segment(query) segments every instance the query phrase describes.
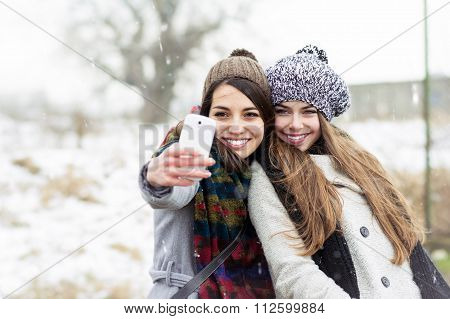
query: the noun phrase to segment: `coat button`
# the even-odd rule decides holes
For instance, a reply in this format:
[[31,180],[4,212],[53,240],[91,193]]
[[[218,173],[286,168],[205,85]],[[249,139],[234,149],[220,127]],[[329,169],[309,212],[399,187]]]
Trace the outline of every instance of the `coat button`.
[[369,230],[365,227],[364,226],[360,228],[360,232],[363,237],[368,237],[369,235]]
[[381,279],[382,284],[386,287],[386,288],[390,286],[390,282],[387,277],[384,277],[384,275]]

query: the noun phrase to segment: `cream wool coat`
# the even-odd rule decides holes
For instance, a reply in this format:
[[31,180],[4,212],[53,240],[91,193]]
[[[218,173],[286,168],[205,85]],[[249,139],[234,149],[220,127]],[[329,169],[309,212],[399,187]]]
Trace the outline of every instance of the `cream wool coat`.
[[[377,221],[370,210],[361,190],[354,182],[334,169],[330,157],[325,155],[311,155],[315,162],[322,170],[329,181],[338,187],[338,192],[343,202],[343,218],[342,222],[343,232],[348,245],[356,273],[361,298],[422,298],[419,289],[413,280],[413,276],[408,260],[400,266],[393,265],[390,261],[394,255],[393,247],[382,231]],[[252,176],[248,201],[251,220],[262,243],[269,266],[277,298],[351,298],[348,294],[330,278],[324,274],[309,256],[299,256],[299,249],[292,246],[302,242],[298,239],[290,239],[287,235],[296,236],[296,232],[286,210],[278,198],[277,194],[269,179],[260,165],[255,161],[252,165]]]

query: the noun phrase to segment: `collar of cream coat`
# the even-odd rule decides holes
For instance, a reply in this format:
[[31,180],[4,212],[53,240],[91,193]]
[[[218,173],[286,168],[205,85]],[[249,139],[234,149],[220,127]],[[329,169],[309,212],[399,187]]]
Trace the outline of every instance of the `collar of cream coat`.
[[309,154],[319,168],[321,169],[328,181],[330,181],[333,185],[346,187],[357,193],[363,194],[363,192],[359,186],[352,180],[348,177],[342,173],[337,171],[334,166],[331,157],[328,155],[319,155]]

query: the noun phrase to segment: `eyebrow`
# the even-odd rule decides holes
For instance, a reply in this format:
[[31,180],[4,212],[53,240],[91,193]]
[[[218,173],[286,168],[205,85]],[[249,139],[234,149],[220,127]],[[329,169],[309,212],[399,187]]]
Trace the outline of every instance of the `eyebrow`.
[[[302,107],[301,109],[315,108],[312,104],[308,104],[308,105]],[[281,107],[286,109],[287,108],[291,108],[291,107],[281,104],[279,104],[274,107]]]

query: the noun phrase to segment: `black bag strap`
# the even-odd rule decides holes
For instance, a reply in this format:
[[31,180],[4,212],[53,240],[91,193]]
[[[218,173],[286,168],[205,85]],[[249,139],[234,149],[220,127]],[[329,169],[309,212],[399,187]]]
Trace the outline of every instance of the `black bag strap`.
[[228,246],[222,251],[206,266],[189,281],[172,296],[171,299],[186,299],[192,293],[213,273],[232,253],[236,248],[238,244],[241,240],[245,231],[247,224],[248,217],[247,217],[242,228],[241,229],[238,234]]

